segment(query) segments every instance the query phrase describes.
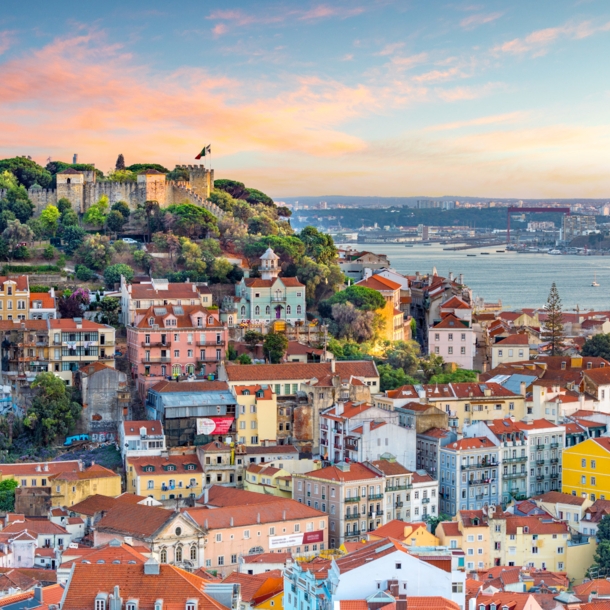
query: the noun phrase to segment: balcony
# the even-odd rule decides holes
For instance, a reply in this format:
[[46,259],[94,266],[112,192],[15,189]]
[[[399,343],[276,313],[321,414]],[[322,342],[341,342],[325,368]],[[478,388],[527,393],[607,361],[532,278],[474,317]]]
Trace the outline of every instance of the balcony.
[[551,449],[556,449],[560,447],[560,443],[554,442],[556,443],[551,443],[550,446]]
[[524,472],[517,472],[511,473],[513,472],[509,473],[506,473],[501,476],[506,479],[513,479],[521,477],[526,477],[528,473]]
[[527,462],[528,458],[524,455],[525,456],[512,457],[503,459],[503,463],[512,463]]
[[285,302],[286,300],[286,296],[284,295],[273,295],[271,299],[272,302]]
[[348,513],[345,515],[345,519],[348,520],[358,520],[359,518],[359,514],[352,514]]
[[203,360],[200,356],[197,360],[198,365],[199,364],[203,364],[208,363],[219,362],[221,359],[221,357],[213,356],[208,357],[203,358]]
[[477,494],[475,497],[475,499],[479,501],[484,499],[484,494]]
[[429,498],[422,498],[422,504],[429,504],[431,499]]
[[346,497],[344,501],[347,503],[354,502],[358,502],[360,501],[360,497],[358,496],[354,496],[356,497]]
[[369,494],[368,499],[371,500],[378,500],[383,498],[383,493],[379,493],[381,494]]
[[492,467],[496,467],[499,465],[498,463],[494,461],[495,462],[482,462],[474,464],[462,464],[461,467],[462,470],[475,469],[487,468]]
[[536,478],[537,481],[543,481],[545,477],[543,476],[545,475],[537,475]]
[[168,342],[143,342],[142,341],[141,346],[145,348],[156,348],[167,347],[171,347],[171,341],[166,341]]
[[558,473],[551,473],[550,477],[553,479],[555,479],[559,478],[560,474]]
[[412,484],[405,484],[403,485],[386,486],[386,492],[391,492],[407,490],[412,489]]
[[115,359],[114,355],[112,354],[107,354],[103,356],[99,355],[98,360],[103,361],[110,361]]
[[223,342],[216,339],[212,340],[196,341],[197,346],[201,347],[212,346],[216,346],[220,347],[223,346]]
[[161,357],[155,358],[151,357],[147,359],[145,357],[141,359],[141,363],[147,364],[168,363],[172,362],[170,357]]
[[403,506],[403,502],[401,501],[396,501],[395,503],[395,507],[398,508],[402,507]]
[[532,447],[533,450],[538,451],[544,450],[546,448],[548,449],[549,447],[543,444],[537,444]]
[[544,465],[545,461],[544,459],[536,459],[535,463],[538,465]]
[[328,445],[328,440],[323,438],[321,439],[320,440],[321,445]]
[[559,458],[551,458],[550,460],[551,464],[558,464],[559,462]]

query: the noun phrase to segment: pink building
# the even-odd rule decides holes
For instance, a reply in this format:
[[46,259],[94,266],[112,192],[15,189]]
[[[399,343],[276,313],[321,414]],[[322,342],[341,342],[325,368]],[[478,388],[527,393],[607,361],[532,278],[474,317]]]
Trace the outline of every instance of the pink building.
[[135,325],[127,327],[127,343],[132,375],[137,378],[138,391],[143,397],[151,386],[163,379],[188,375],[205,376],[216,373],[218,365],[225,358],[228,336],[228,328],[220,322],[218,310],[209,310],[200,305],[167,305],[151,307],[137,312]]
[[441,355],[446,362],[457,364],[460,368],[473,369],[473,365],[476,347],[476,339],[472,324],[472,310],[469,304],[458,297],[454,296],[441,305],[440,311],[442,319],[429,329],[428,345],[430,354]]

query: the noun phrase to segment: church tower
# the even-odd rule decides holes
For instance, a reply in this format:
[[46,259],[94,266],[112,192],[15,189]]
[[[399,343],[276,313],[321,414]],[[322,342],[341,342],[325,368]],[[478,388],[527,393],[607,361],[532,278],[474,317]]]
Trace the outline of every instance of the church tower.
[[261,265],[261,278],[265,280],[273,280],[277,278],[280,270],[278,264],[279,258],[270,247],[268,248],[264,254],[260,257]]

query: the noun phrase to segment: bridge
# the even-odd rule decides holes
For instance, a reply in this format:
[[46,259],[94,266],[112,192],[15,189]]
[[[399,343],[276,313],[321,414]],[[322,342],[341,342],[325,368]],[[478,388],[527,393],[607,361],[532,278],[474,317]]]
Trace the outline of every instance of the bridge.
[[511,214],[520,213],[559,213],[569,215],[571,215],[571,209],[568,207],[507,207],[507,244],[510,244],[510,222]]

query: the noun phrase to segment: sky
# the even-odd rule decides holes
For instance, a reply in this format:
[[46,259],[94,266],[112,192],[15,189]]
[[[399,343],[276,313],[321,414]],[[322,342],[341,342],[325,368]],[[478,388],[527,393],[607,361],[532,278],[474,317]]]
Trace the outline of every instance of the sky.
[[211,144],[215,177],[238,179],[275,197],[339,195],[378,196],[465,196],[539,198],[610,198],[610,3],[606,0],[529,0],[493,1],[392,0],[297,2],[183,0],[179,2],[140,1],[62,2],[3,0],[0,16],[0,158],[26,154],[44,165],[47,159],[89,162],[108,172],[121,152],[128,163],[157,162],[169,167],[191,163],[204,145]]

